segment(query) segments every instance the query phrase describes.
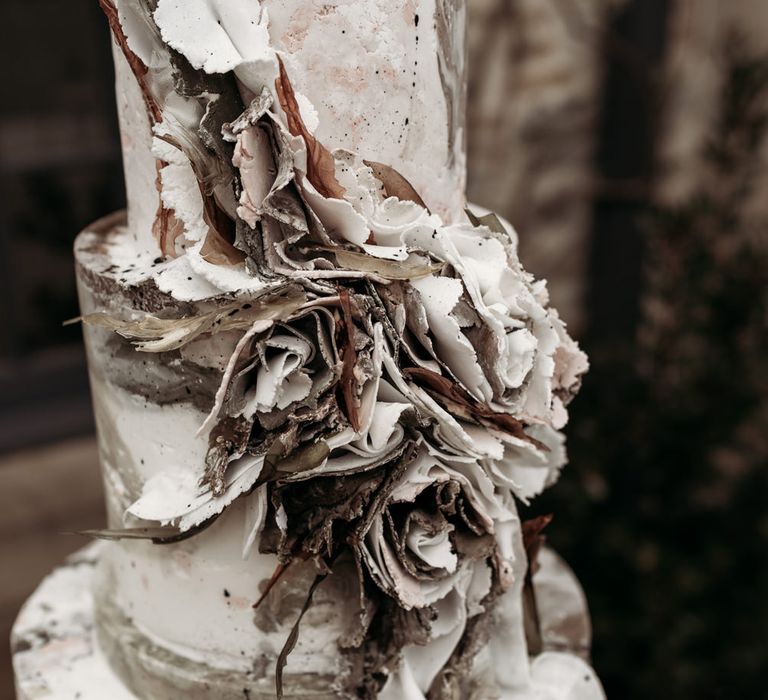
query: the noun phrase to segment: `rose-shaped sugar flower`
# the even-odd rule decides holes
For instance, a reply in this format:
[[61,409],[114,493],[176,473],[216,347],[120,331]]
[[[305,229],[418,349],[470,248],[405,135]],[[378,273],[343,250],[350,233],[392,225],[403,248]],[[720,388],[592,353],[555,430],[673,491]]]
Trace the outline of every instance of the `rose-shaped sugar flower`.
[[[495,550],[495,518],[505,519],[514,517],[513,501],[493,498],[493,487],[477,465],[475,473],[468,462],[451,462],[436,451],[423,444],[417,456],[372,523],[361,545],[362,559],[371,577],[382,590],[395,599],[406,609],[427,607],[444,598],[456,585],[457,581],[474,563],[491,561]],[[479,484],[484,484],[488,489],[484,495]]]
[[[329,418],[324,401],[340,376],[340,363],[334,337],[335,318],[328,309],[317,307],[298,312],[290,321],[273,324],[266,330],[253,329],[244,334],[230,358],[215,399],[215,404],[201,430],[211,429],[210,446],[207,462],[210,471],[222,474],[229,462],[247,450],[254,453],[264,452],[270,447],[264,440],[282,440],[280,454],[291,454],[308,436],[303,433],[311,423]],[[237,442],[228,437],[233,431]],[[309,437],[314,436],[316,429],[312,429]]]
[[[343,201],[332,203],[336,215],[328,219],[328,225],[340,234],[343,239],[358,246],[361,250],[374,257],[403,261],[409,257],[409,250],[404,239],[415,229],[424,235],[428,235],[442,224],[438,216],[431,215],[411,186],[394,171],[376,163],[368,163],[352,152],[338,150],[333,153],[336,177],[344,190]],[[318,214],[323,221],[327,203],[321,203]]]
[[422,439],[418,452],[372,522],[358,550],[364,566],[374,582],[405,610],[431,608],[434,614],[426,639],[405,646],[401,651],[400,664],[394,668],[381,692],[381,697],[391,700],[398,697],[425,698],[440,672],[456,653],[472,618],[488,612],[495,596],[522,575],[522,571],[512,572],[512,566],[525,563],[515,561],[506,542],[509,529],[519,524],[514,499],[509,488],[497,486],[477,459],[439,449]]
[[[322,468],[322,472],[342,474],[375,468],[390,461],[401,452],[408,437],[404,421],[411,421],[408,417],[413,411],[413,407],[405,402],[395,400],[391,401],[385,400],[377,396],[370,411],[370,418],[358,433],[349,427],[328,439],[327,444],[332,451],[326,465]],[[368,397],[363,395],[363,408],[366,409],[365,403]]]
[[307,479],[315,476],[348,475],[364,471],[370,471],[395,460],[401,456],[407,442],[412,441],[412,431],[408,427],[416,422],[414,407],[382,377],[382,358],[388,351],[380,324],[375,325],[370,360],[361,358],[366,367],[361,373],[364,377],[357,411],[359,422],[357,429],[349,424],[337,432],[322,436],[329,457],[313,469],[307,469],[284,478],[288,480]]
[[130,514],[144,520],[175,524],[183,531],[200,524],[220,512],[234,500],[251,489],[259,478],[270,478],[269,474],[263,475],[265,460],[269,452],[276,457],[295,455],[294,461],[283,468],[299,469],[312,467],[306,451],[319,433],[340,431],[346,423],[336,403],[333,390],[340,376],[340,364],[334,338],[335,317],[327,308],[303,308],[283,322],[257,321],[238,340],[224,370],[213,408],[198,433],[208,437],[209,446],[202,465],[173,465],[147,482],[140,498],[129,509]]
[[[296,163],[306,151],[303,141],[292,136],[272,111],[273,99],[266,88],[238,119],[225,126],[225,138],[234,143],[233,164],[239,174],[241,187],[238,210],[238,246],[246,253],[248,270],[254,275],[267,279],[279,275],[310,280],[320,280],[349,275],[335,273],[333,263],[322,254],[334,244],[319,219],[305,203],[297,181],[298,168]],[[312,255],[301,252],[304,247],[312,248]]]

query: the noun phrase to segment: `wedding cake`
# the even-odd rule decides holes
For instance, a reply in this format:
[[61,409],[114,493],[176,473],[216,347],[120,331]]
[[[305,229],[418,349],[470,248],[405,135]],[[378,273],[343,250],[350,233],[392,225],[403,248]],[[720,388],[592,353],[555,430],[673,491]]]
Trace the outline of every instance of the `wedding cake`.
[[603,698],[599,681],[583,658],[589,651],[545,644],[543,627],[571,614],[567,596],[538,595],[533,581],[563,569],[553,552],[540,548],[544,518],[523,524],[516,508],[555,482],[566,460],[562,428],[588,362],[548,301],[546,286],[526,273],[518,260],[516,235],[505,221],[465,203],[466,5],[460,0],[100,0],[113,34],[128,209],[89,227],[76,242],[77,273],[109,520],[108,528],[90,533],[109,542],[100,551],[94,586],[96,637],[110,666],[133,696],[150,700],[263,698],[524,699]]

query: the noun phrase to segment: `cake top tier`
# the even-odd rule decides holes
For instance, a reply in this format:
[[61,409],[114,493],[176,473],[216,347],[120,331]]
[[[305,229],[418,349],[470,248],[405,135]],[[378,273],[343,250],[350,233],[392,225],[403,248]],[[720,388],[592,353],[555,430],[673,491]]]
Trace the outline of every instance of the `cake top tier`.
[[[129,56],[130,70],[121,50],[117,56],[117,91],[122,133],[131,229],[144,250],[155,250],[158,244],[151,234],[157,212],[157,160],[168,156],[152,139],[173,116],[192,127],[206,101],[199,93],[190,102],[172,94],[180,60],[210,78],[205,89],[221,90],[222,76],[235,76],[237,95],[222,95],[223,102],[236,97],[245,105],[265,88],[273,93],[280,58],[293,86],[305,126],[328,150],[342,149],[395,168],[411,182],[430,208],[448,223],[463,218],[465,178],[465,5],[460,0],[265,0],[258,2],[227,0],[120,0],[114,3],[118,21],[112,21],[113,32],[137,60]],[[164,198],[172,200],[179,183],[160,182]],[[155,106],[146,105],[146,90],[156,95]]]

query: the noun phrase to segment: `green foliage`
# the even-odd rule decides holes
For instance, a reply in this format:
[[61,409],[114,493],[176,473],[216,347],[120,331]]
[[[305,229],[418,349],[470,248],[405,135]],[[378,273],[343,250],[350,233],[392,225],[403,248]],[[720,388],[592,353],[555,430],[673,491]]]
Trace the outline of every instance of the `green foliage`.
[[594,334],[585,341],[594,367],[573,407],[569,436],[571,463],[559,484],[536,510],[557,513],[549,535],[553,544],[572,563],[590,598],[595,633],[594,660],[610,698],[646,700],[650,698],[768,698],[764,678],[768,665],[768,222],[760,218],[768,208],[759,202],[758,182],[768,177],[768,164],[762,154],[768,122],[768,63],[731,50],[721,118],[707,153],[707,168],[699,193],[677,210],[646,211],[646,276],[642,321],[636,337],[624,346]]

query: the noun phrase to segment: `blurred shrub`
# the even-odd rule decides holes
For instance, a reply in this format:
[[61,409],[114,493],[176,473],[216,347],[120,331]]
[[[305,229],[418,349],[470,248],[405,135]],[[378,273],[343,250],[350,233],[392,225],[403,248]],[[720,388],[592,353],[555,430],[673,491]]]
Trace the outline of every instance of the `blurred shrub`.
[[558,486],[535,509],[557,514],[549,535],[553,544],[574,566],[589,596],[594,626],[594,659],[610,698],[624,700],[658,698],[768,698],[764,677],[768,667],[768,336],[768,221],[746,203],[755,201],[754,190],[768,168],[764,153],[768,108],[768,62],[744,56],[735,40],[730,51],[720,121],[706,152],[707,171],[695,196],[674,210],[655,210],[649,205],[645,213],[646,270],[642,320],[636,337],[620,343],[593,328],[584,341],[594,366],[573,408],[570,436],[571,463]]

